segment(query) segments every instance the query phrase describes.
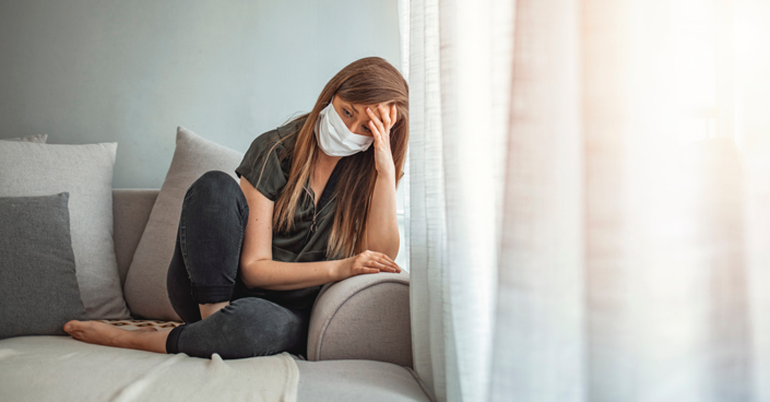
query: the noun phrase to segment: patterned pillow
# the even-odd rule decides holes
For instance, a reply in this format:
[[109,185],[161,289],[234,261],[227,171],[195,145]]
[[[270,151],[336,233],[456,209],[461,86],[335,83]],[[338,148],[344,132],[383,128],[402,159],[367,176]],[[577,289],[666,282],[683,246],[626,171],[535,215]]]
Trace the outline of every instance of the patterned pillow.
[[113,326],[126,330],[141,330],[152,329],[157,330],[172,329],[183,324],[184,323],[173,321],[147,320],[136,320],[133,319],[129,320],[98,320],[100,321]]

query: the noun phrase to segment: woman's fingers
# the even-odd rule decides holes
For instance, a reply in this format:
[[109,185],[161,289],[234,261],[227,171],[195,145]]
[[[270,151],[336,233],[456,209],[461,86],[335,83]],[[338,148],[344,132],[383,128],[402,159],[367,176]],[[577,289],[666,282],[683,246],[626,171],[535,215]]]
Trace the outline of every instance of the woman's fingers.
[[[382,122],[374,113],[368,106],[366,109],[367,114],[369,115],[371,120],[370,123],[373,122],[377,128],[380,132],[380,134],[385,134],[386,132],[385,127],[384,127]],[[378,108],[381,107],[378,104]]]
[[376,106],[379,116],[370,108],[366,107],[366,112],[377,129],[383,134],[388,134],[390,130],[397,121],[397,108],[394,102],[388,109],[380,103]]
[[377,261],[375,261],[374,264],[376,267],[382,271],[394,272],[398,272],[397,269],[392,266],[388,264]]
[[400,273],[401,269],[390,257],[383,253],[371,250],[367,250],[360,254],[356,264],[358,268],[355,268],[361,273],[370,273],[383,272]]
[[398,271],[400,271],[400,267],[394,262],[388,258],[386,259],[380,259],[380,263],[390,268],[391,269]]
[[389,128],[392,127],[391,121],[391,117],[389,111],[381,104],[380,103],[377,107],[385,127]]
[[401,271],[401,269],[390,257],[385,254],[381,253],[378,259],[379,263],[386,267],[394,272],[398,272],[397,273]]
[[391,259],[388,255],[383,253],[379,253],[380,257],[383,258],[390,263],[393,263],[391,264],[396,265],[395,261]]
[[380,128],[375,121],[379,122],[379,120],[370,109],[368,106],[365,110],[368,115],[370,116],[370,120],[367,124],[375,140],[376,146],[380,146],[378,144],[382,143],[383,140],[382,135]]
[[382,141],[382,136],[374,122],[370,120],[368,123],[368,125],[375,139],[375,141],[379,142]]
[[354,275],[357,273],[373,273],[380,272],[380,269],[365,258],[361,258],[355,263],[352,270]]

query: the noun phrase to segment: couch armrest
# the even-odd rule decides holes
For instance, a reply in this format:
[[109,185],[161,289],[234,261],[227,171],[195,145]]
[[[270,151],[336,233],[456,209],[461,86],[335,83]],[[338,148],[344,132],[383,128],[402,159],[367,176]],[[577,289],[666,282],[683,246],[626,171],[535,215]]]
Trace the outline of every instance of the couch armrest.
[[158,189],[113,189],[113,218],[114,224],[113,237],[121,284],[124,285],[127,272],[150,215],[159,191]]
[[358,275],[336,283],[325,285],[316,300],[312,310],[309,328],[308,347],[308,360],[364,359],[394,363],[402,366],[413,367],[412,355],[409,298],[409,274],[403,270],[400,274],[384,273]]

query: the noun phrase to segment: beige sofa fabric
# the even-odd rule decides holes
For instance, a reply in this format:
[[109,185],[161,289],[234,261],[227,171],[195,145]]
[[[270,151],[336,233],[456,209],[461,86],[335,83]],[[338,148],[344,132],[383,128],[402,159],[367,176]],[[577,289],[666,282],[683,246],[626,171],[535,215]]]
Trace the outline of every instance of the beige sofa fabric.
[[[18,400],[54,401],[76,400],[80,401],[125,400],[137,401],[172,400],[160,398],[162,392],[171,392],[179,388],[166,385],[158,396],[148,396],[138,384],[146,384],[151,389],[159,384],[157,376],[142,377],[168,355],[90,345],[66,337],[44,336],[15,338],[0,341],[0,400],[12,402]],[[325,287],[316,304],[312,321],[309,352],[311,359],[358,359],[369,358],[411,366],[411,345],[409,329],[409,313],[408,274],[384,274],[362,275]],[[296,360],[299,376],[296,394],[298,401],[428,401],[427,391],[412,370],[389,363],[368,360],[342,360],[306,361]],[[127,266],[159,191],[115,189],[113,193],[115,230],[115,249],[123,271]],[[185,359],[215,369],[232,367],[229,360],[224,362],[185,357],[168,363],[173,367]],[[249,377],[240,388],[249,392],[264,383],[247,367],[243,372]],[[35,379],[35,386],[30,386],[30,379]],[[134,391],[121,393],[122,388]],[[367,341],[373,350],[367,350]]]
[[[390,274],[360,275],[339,283],[325,286],[315,304],[310,326],[308,357],[312,360],[339,359],[358,359],[369,358],[411,367],[411,334],[409,325],[409,275],[405,272],[400,274]],[[126,269],[142,233],[158,190],[136,190],[114,189],[115,245],[121,273]],[[374,346],[366,345],[365,338],[373,335],[378,341]],[[335,339],[335,331],[342,333],[342,339]]]
[[424,385],[411,369],[388,363],[362,360],[342,360],[315,362],[297,360],[287,355],[230,360],[190,358],[184,355],[168,355],[85,344],[64,336],[37,336],[13,338],[0,341],[0,399],[4,402],[29,401],[134,401],[141,402],[187,400],[227,401],[234,400],[257,400],[269,390],[282,390],[284,400],[279,396],[268,400],[331,402],[386,402],[429,401]]
[[128,269],[142,235],[159,192],[157,189],[113,189],[113,213],[114,227],[121,229],[114,231],[113,237],[121,284],[124,285]]
[[223,360],[216,355],[211,359],[192,358],[182,354],[171,355],[87,344],[64,336],[31,336],[0,340],[0,398],[3,402],[30,401],[40,402],[81,401],[159,402],[180,401],[190,402],[197,401],[296,401],[299,372],[294,359],[287,353],[270,356],[245,359]]
[[306,361],[296,361],[300,374],[298,393],[298,401],[329,402],[385,402],[430,401],[425,386],[411,369],[384,362],[361,360],[337,360],[320,362]]
[[409,304],[409,274],[405,271],[399,274],[384,273],[359,275],[324,287],[313,308],[309,329],[308,352],[308,360],[361,359],[368,359],[393,363],[412,368],[412,355]]

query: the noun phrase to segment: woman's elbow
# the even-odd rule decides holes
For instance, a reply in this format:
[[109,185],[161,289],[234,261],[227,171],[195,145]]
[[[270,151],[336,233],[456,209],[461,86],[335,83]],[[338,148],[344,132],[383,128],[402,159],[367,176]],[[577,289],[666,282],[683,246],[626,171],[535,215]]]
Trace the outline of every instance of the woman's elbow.
[[384,253],[394,261],[395,261],[398,255],[399,247],[400,247],[400,243],[398,238],[396,238],[396,239],[387,249]]
[[386,243],[372,244],[366,249],[376,251],[384,254],[394,261],[397,257],[400,245],[399,239],[397,237],[396,239]]
[[240,265],[241,279],[246,287],[251,288],[260,287],[263,285],[259,279],[263,277],[260,273],[260,259],[255,261],[244,262],[242,261]]

